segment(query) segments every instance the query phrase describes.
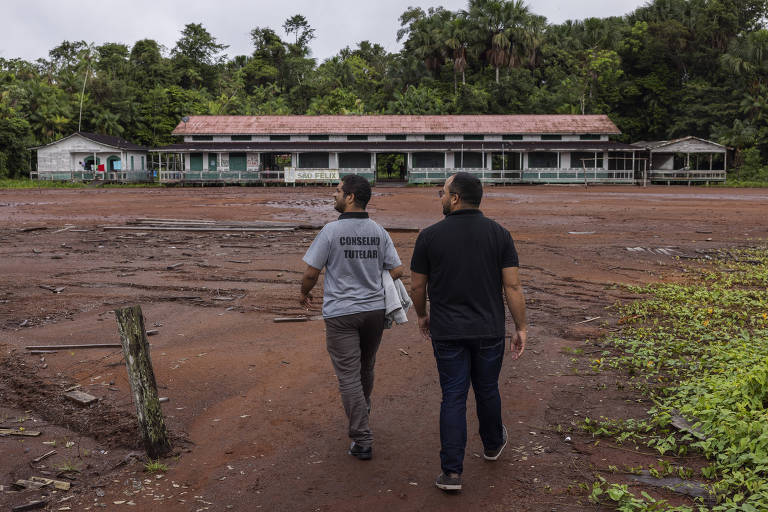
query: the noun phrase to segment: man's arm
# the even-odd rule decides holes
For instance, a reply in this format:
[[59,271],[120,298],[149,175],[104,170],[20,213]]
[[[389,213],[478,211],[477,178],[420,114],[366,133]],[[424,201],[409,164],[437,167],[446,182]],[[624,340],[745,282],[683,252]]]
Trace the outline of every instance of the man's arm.
[[512,358],[517,359],[521,356],[525,348],[527,337],[527,327],[525,302],[522,285],[520,281],[518,267],[507,267],[502,269],[502,277],[507,306],[513,318],[517,331],[515,337],[511,342]]
[[426,288],[428,280],[428,275],[411,271],[411,298],[418,317],[418,324],[423,337],[427,340],[430,340],[429,321],[429,316],[426,307]]
[[302,279],[301,288],[300,303],[308,309],[312,306],[312,296],[310,293],[316,284],[320,274],[321,270],[308,265],[303,275]]
[[400,278],[404,275],[404,269],[403,265],[400,265],[396,267],[388,270],[393,280],[396,280]]

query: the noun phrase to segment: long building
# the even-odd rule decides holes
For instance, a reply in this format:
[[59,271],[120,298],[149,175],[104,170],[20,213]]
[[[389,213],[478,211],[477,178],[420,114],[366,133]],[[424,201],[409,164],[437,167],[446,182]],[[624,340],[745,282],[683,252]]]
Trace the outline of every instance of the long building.
[[607,115],[351,115],[317,116],[292,115],[288,116],[192,116],[183,118],[172,133],[181,138],[180,142],[152,150],[156,155],[151,168],[159,168],[159,181],[167,183],[262,183],[331,182],[346,174],[360,174],[375,182],[439,183],[456,171],[467,171],[490,183],[633,183],[646,172],[646,160],[640,157],[644,148],[609,140],[620,132]]

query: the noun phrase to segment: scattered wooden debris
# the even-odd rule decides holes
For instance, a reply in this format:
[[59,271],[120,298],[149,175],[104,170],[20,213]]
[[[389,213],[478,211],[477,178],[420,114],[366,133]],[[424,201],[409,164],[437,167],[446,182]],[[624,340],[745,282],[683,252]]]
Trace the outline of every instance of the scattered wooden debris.
[[34,463],[38,463],[47,458],[51,456],[56,454],[58,452],[55,450],[51,450],[47,452],[36,458],[31,461]]
[[56,287],[48,285],[39,285],[40,288],[48,290],[55,294],[58,294],[62,292],[66,287]]
[[122,348],[122,345],[118,343],[105,343],[101,344],[89,344],[67,345],[45,345],[25,346],[25,350],[62,350],[79,349],[102,348]]
[[159,330],[155,329],[151,329],[153,330],[147,330],[146,333],[147,336],[153,336],[159,334]]
[[12,512],[21,512],[45,507],[49,502],[46,500],[39,500],[35,501],[31,501],[25,504],[19,505],[12,507]]
[[45,226],[40,226],[38,227],[28,227],[19,229],[19,232],[29,232],[43,230],[49,229]]
[[307,317],[279,317],[273,319],[274,324],[275,323],[279,323],[298,322],[303,322],[311,320]]
[[35,483],[40,483],[44,485],[52,485],[56,489],[66,491],[71,488],[71,483],[63,481],[46,478],[44,477],[33,476],[28,479]]
[[157,400],[161,403],[165,403],[170,401],[170,398],[168,397],[161,397]]
[[28,352],[31,355],[35,355],[54,354],[58,352],[55,350],[32,350]]
[[229,296],[217,296],[212,298],[212,300],[219,301],[230,301],[235,300],[235,297]]
[[585,324],[583,323],[588,323],[601,318],[600,316],[596,316],[598,317],[588,318],[579,322],[577,322],[573,325]]
[[653,476],[647,471],[641,471],[640,475],[630,475],[631,479],[649,486],[667,489],[677,493],[696,498],[701,498],[706,501],[713,498],[710,493],[708,488],[705,484],[690,480],[686,480],[676,477],[657,478]]
[[68,225],[68,226],[53,232],[54,234],[73,229],[76,226],[72,225]]
[[399,348],[398,350],[401,354],[405,356],[409,356],[409,354],[405,349]]
[[567,233],[571,235],[589,235],[597,233],[594,231],[571,231]]
[[91,395],[87,393],[80,391],[74,390],[64,394],[65,397],[73,401],[82,405],[88,405],[98,400],[98,398]]
[[227,262],[242,264],[249,264],[252,262],[249,260],[227,260]]
[[41,435],[40,431],[27,430],[22,428],[15,429],[10,429],[4,428],[0,429],[0,435],[12,435],[26,437],[36,437]]
[[179,263],[173,264],[166,267],[168,271],[169,270],[174,270],[184,265],[183,261]]

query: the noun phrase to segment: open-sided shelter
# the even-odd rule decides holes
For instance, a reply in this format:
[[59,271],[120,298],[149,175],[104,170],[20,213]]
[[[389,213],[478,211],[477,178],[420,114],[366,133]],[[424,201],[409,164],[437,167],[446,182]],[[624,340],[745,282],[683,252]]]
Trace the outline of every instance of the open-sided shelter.
[[676,183],[721,182],[725,181],[728,161],[727,156],[728,148],[715,142],[691,136],[668,141],[643,141],[632,144],[643,149],[649,161],[649,178],[652,183]]

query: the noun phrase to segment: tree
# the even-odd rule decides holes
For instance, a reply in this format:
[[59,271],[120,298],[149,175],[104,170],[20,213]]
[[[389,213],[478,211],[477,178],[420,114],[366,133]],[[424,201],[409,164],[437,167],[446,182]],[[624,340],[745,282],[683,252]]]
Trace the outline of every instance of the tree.
[[287,19],[283,24],[283,28],[289,36],[293,34],[295,38],[293,43],[295,47],[306,51],[305,55],[309,53],[308,45],[315,37],[315,30],[311,28],[306,18],[302,15],[297,14]]

